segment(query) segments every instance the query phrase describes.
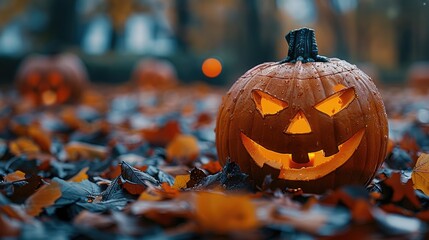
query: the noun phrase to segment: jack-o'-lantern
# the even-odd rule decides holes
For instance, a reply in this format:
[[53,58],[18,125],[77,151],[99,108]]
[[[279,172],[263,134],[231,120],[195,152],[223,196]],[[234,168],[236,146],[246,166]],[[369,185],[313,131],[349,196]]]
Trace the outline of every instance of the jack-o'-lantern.
[[82,63],[80,61],[76,56],[69,54],[59,54],[61,55],[47,56],[37,55],[28,57],[21,65],[17,72],[16,81],[16,86],[21,96],[28,100],[34,105],[38,106],[43,105],[52,105],[78,102],[80,99],[87,83],[87,75]]
[[138,62],[135,67],[132,78],[136,85],[141,89],[150,89],[169,88],[177,85],[177,74],[175,69],[173,65],[169,62],[164,60],[156,59],[145,59]]
[[282,61],[263,63],[248,71],[238,79],[225,96],[219,110],[216,129],[216,144],[220,163],[224,165],[228,159],[237,163],[243,171],[249,174],[257,184],[262,184],[266,175],[272,175],[272,187],[284,187],[301,188],[305,191],[318,193],[347,184],[368,184],[384,160],[388,138],[387,119],[381,96],[370,78],[355,66],[339,59],[322,57],[318,53],[314,31],[307,28],[292,31],[285,37],[289,45],[288,57]]

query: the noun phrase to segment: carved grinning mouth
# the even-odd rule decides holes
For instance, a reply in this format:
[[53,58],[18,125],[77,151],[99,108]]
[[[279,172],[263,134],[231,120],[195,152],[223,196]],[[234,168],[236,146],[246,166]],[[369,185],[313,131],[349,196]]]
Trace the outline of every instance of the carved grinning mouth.
[[275,152],[264,147],[254,141],[241,132],[241,139],[244,146],[249,154],[258,166],[262,168],[264,164],[266,164],[272,167],[280,170],[279,178],[287,180],[312,180],[320,178],[332,172],[344,164],[353,154],[360,144],[361,141],[365,132],[364,127],[346,141],[338,146],[339,151],[337,153],[330,156],[326,156],[323,150],[308,153],[310,162],[302,164],[293,162],[292,154]]

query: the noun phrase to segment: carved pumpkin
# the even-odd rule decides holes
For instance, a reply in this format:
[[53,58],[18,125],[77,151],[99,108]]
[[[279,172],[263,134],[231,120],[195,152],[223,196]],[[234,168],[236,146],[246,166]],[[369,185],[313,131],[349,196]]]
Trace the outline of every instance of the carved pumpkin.
[[133,74],[133,80],[141,89],[154,88],[168,88],[177,85],[177,76],[176,71],[174,67],[171,63],[164,60],[152,59],[146,59],[142,60],[136,64]]
[[87,75],[83,66],[79,59],[75,56],[70,54],[61,54],[63,55],[49,56],[42,56],[40,55],[28,57],[21,65],[18,71],[16,79],[16,86],[20,94],[35,105],[53,105],[58,104],[78,102],[80,99],[87,83]]
[[284,61],[264,63],[253,68],[240,77],[225,96],[219,110],[216,129],[216,143],[220,162],[224,165],[228,159],[237,162],[243,171],[248,173],[258,185],[262,183],[266,175],[271,175],[274,180],[271,186],[301,188],[305,191],[318,193],[347,184],[368,184],[384,159],[388,140],[387,119],[383,103],[380,95],[370,78],[355,66],[338,59],[319,56],[313,30],[305,28],[290,32],[286,37],[289,47],[288,57]]

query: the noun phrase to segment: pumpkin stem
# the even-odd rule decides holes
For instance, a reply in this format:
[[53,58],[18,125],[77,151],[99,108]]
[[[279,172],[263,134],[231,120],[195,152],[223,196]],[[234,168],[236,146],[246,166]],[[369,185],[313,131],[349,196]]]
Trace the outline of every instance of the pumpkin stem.
[[318,49],[316,41],[315,34],[313,29],[305,28],[302,28],[290,31],[285,37],[288,44],[289,45],[288,56],[283,60],[279,63],[284,63],[289,62],[294,63],[300,60],[302,63],[313,62],[325,62],[329,61],[327,57],[322,56],[318,55]]

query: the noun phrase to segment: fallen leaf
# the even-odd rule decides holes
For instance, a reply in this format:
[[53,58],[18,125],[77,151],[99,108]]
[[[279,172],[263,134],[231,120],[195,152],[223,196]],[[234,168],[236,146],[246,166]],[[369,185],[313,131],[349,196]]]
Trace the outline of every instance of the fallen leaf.
[[248,196],[244,195],[226,195],[218,193],[204,192],[198,192],[196,199],[196,218],[200,226],[203,230],[216,232],[219,233],[223,233],[233,231],[240,231],[253,229],[259,225],[258,220],[257,220],[255,207]]
[[30,126],[28,129],[28,136],[36,143],[37,143],[41,150],[47,153],[49,153],[51,149],[51,139],[48,133],[45,132],[37,126]]
[[80,182],[84,180],[87,180],[88,178],[87,172],[89,169],[89,167],[85,167],[74,176],[67,181],[72,182]]
[[88,160],[97,159],[104,160],[107,156],[107,148],[102,146],[85,143],[79,142],[72,142],[67,144],[64,148],[64,149],[67,154],[68,159],[74,161],[81,159]]
[[198,156],[200,151],[199,148],[197,139],[194,136],[190,135],[178,135],[170,142],[166,148],[167,159],[171,161],[174,160],[178,160],[183,163],[187,164],[195,160]]
[[175,178],[173,188],[178,189],[186,188],[187,187],[187,183],[190,179],[190,174],[185,174],[187,175],[177,175]]
[[412,172],[411,178],[414,185],[413,184],[414,189],[417,189],[422,191],[427,195],[429,195],[429,154],[423,153],[422,153],[419,158],[418,158],[415,166]]
[[25,173],[21,171],[18,170],[14,172],[6,175],[4,178],[4,181],[8,182],[12,182],[21,180],[25,179]]
[[219,161],[209,161],[209,162],[201,166],[201,167],[209,172],[209,173],[214,174],[222,170],[222,166],[220,165]]
[[166,123],[163,127],[157,128],[153,128],[143,129],[142,132],[143,137],[149,142],[154,145],[164,146],[168,144],[170,142],[181,132],[180,129],[179,123],[176,121],[171,121]]
[[40,152],[40,149],[38,145],[34,143],[31,139],[23,137],[22,137],[10,142],[10,144],[9,145],[11,153],[15,155],[26,154],[34,154]]
[[406,183],[402,183],[401,181],[401,177],[400,173],[395,172],[390,176],[391,177],[387,179],[381,184],[385,184],[392,189],[393,193],[392,197],[391,197],[390,201],[394,203],[398,203],[402,201],[409,201],[413,208],[417,209],[421,208],[420,202],[416,195],[414,190],[412,181],[407,181]]
[[56,200],[60,198],[62,194],[61,192],[61,188],[59,183],[55,181],[52,181],[51,183],[43,186],[26,200],[25,204],[26,206],[27,213],[32,216],[37,216],[42,212],[44,208],[48,207],[54,204]]
[[21,231],[21,228],[18,222],[16,221],[12,221],[5,216],[1,214],[0,215],[0,227],[1,225],[0,237],[3,238],[3,237],[7,239],[10,238],[14,238],[19,236]]

